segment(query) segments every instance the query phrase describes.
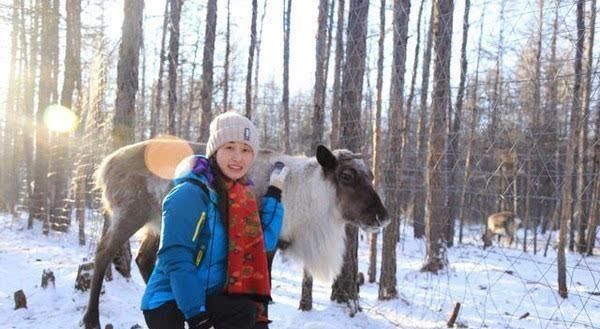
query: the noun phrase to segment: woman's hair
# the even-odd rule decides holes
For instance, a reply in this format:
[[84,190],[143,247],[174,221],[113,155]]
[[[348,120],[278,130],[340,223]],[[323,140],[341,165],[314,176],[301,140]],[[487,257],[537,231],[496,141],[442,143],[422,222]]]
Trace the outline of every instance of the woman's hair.
[[221,218],[225,227],[228,227],[228,219],[229,199],[224,179],[224,175],[218,165],[216,158],[216,153],[208,159],[209,161],[210,168],[213,174],[214,180],[214,188],[219,198],[218,201],[218,206],[221,213]]

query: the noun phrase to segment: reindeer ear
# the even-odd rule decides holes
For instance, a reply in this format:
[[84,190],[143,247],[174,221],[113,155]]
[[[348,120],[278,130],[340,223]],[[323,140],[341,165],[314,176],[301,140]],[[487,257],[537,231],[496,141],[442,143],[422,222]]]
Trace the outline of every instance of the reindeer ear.
[[330,150],[326,147],[322,145],[318,145],[316,153],[316,156],[319,163],[325,170],[334,170],[337,165],[337,160],[336,158]]

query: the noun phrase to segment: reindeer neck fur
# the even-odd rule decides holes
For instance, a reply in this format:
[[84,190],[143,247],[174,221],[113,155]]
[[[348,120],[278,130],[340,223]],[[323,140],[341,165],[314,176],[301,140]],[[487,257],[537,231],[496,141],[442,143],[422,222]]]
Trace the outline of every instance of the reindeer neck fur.
[[289,181],[285,183],[290,187],[283,192],[284,214],[284,223],[281,238],[287,241],[291,241],[291,245],[285,252],[303,262],[306,269],[317,279],[328,282],[336,276],[341,268],[345,246],[345,223],[338,208],[336,200],[336,192],[333,184],[325,180],[321,167],[314,158],[292,166]]

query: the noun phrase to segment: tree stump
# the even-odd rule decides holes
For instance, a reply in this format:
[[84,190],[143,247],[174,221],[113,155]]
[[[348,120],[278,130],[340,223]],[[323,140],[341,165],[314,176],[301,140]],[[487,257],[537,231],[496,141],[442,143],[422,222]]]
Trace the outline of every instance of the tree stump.
[[24,290],[19,290],[14,293],[15,309],[14,307],[15,310],[21,308],[27,308],[27,302],[26,297],[23,291]]
[[41,283],[41,287],[43,288],[47,288],[47,287],[50,282],[54,288],[55,286],[55,277],[53,272],[49,269],[44,269],[42,274]]
[[83,292],[87,291],[91,285],[91,279],[93,275],[94,265],[93,261],[79,265],[76,281],[75,288]]

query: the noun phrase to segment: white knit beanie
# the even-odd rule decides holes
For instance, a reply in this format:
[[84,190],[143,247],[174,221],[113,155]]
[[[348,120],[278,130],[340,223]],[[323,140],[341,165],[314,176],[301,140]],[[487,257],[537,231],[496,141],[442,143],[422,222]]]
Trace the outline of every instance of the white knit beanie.
[[259,141],[257,129],[253,123],[249,119],[244,116],[232,111],[228,111],[217,116],[211,122],[209,130],[209,139],[206,148],[206,157],[210,157],[224,144],[228,142],[242,142],[248,144],[252,148],[254,153],[258,152],[259,146]]

